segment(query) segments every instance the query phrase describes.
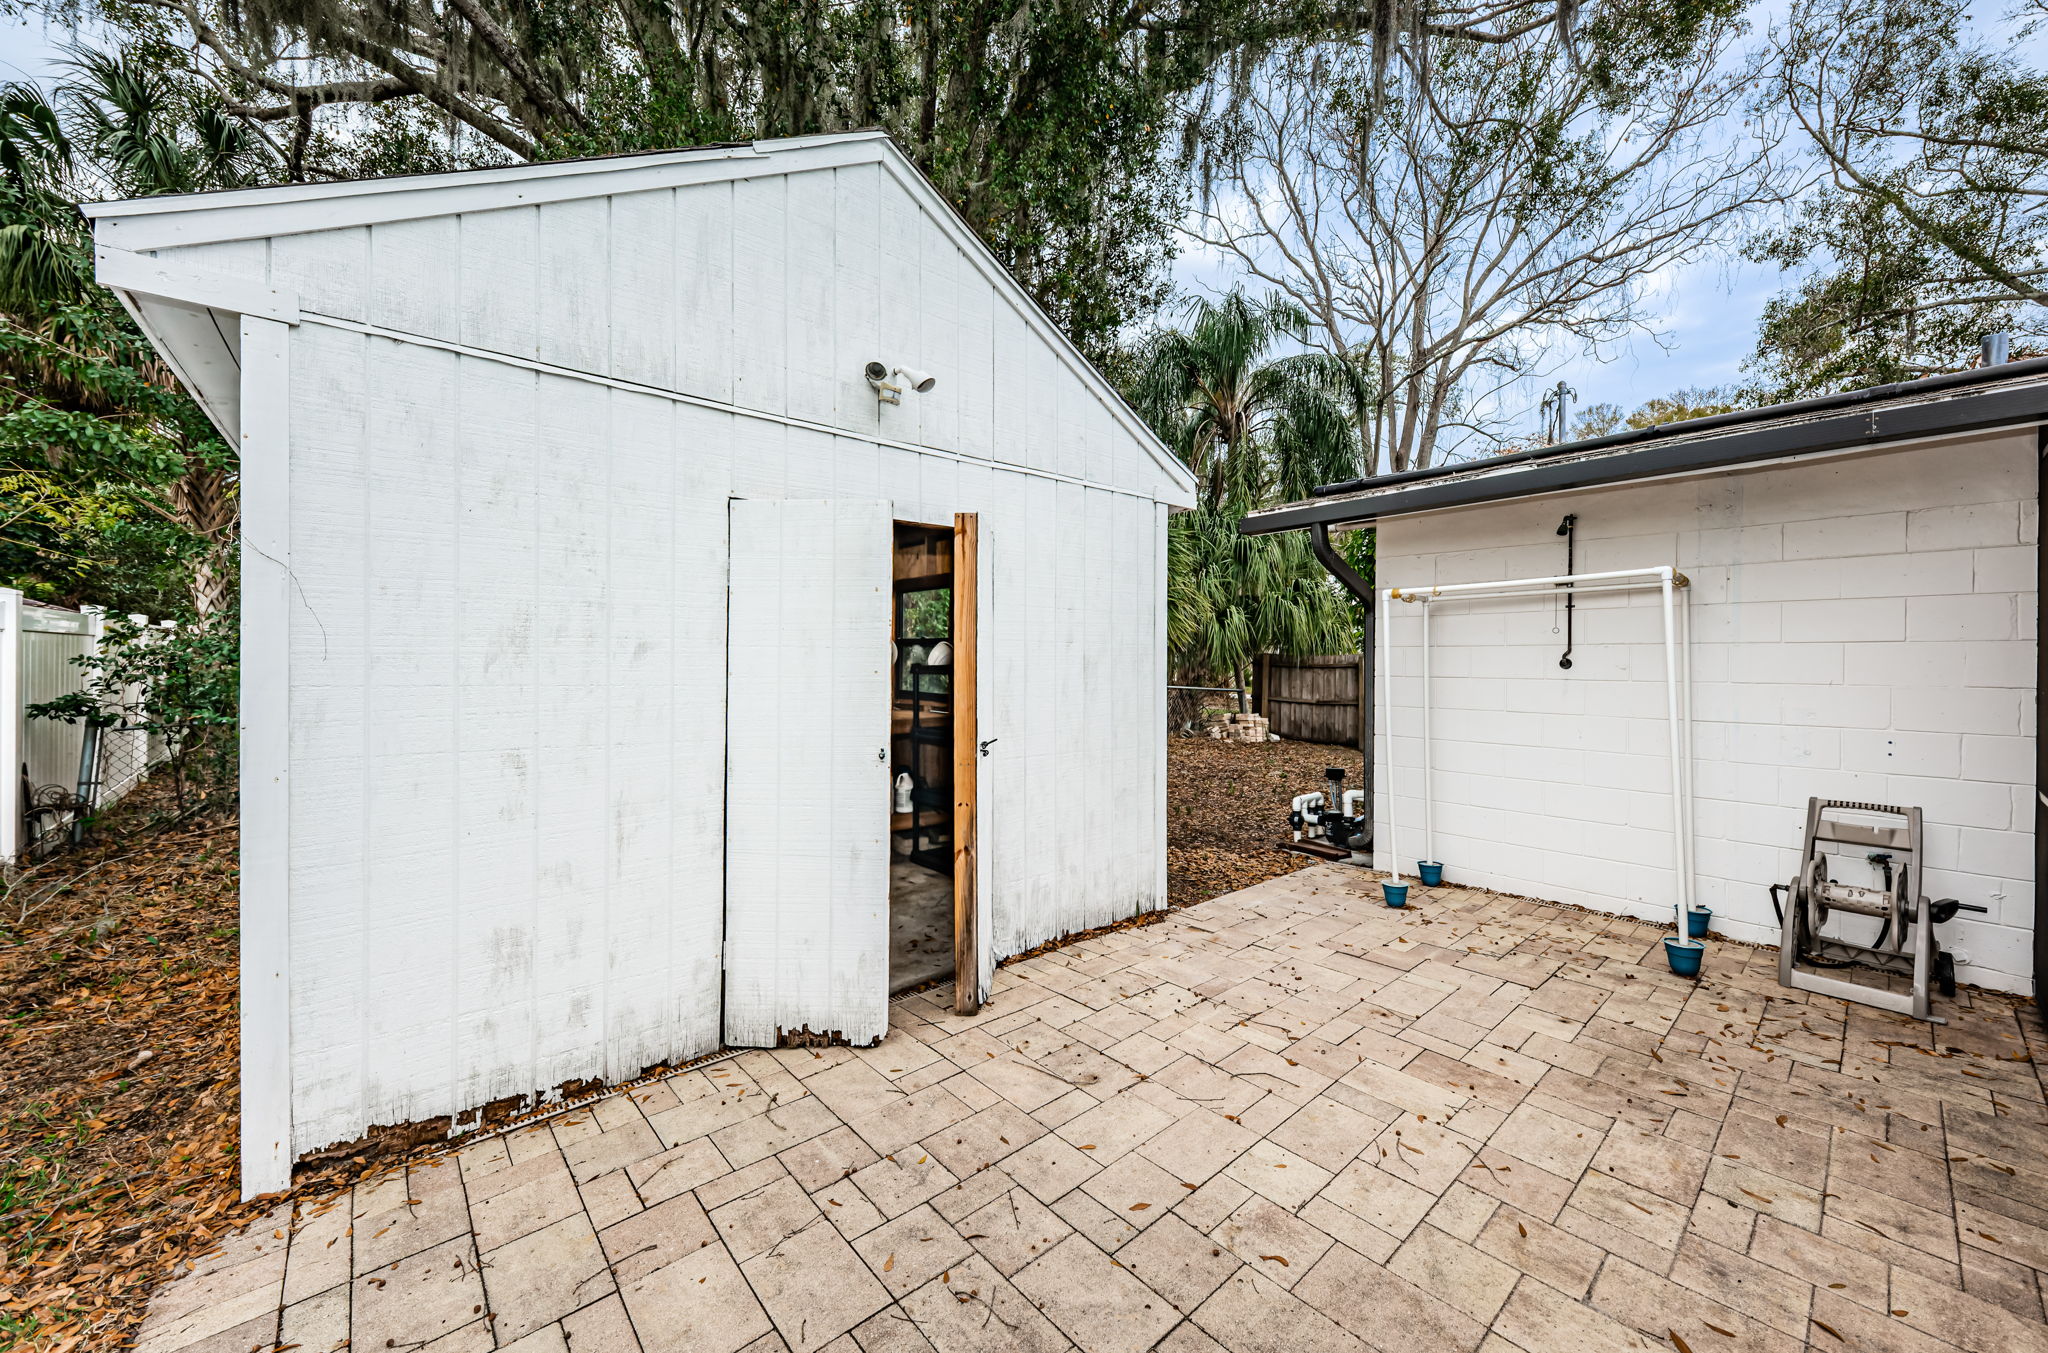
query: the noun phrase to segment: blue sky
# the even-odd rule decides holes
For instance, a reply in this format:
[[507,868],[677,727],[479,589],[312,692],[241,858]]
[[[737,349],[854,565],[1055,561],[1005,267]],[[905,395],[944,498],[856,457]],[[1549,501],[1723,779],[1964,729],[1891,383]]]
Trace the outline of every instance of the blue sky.
[[[1753,349],[1762,310],[1771,297],[1791,284],[1791,276],[1776,267],[1753,264],[1732,255],[1695,262],[1667,274],[1646,308],[1656,314],[1655,335],[1639,334],[1607,347],[1600,354],[1576,356],[1559,364],[1543,381],[1528,381],[1526,430],[1533,432],[1538,424],[1537,408],[1543,389],[1561,378],[1577,393],[1574,411],[1594,403],[1613,403],[1627,411],[1652,398],[1686,388],[1735,384],[1743,376],[1742,365]],[[1176,282],[1187,291],[1212,293],[1228,289],[1236,279],[1226,267],[1189,255],[1176,265]]]
[[[1652,309],[1659,313],[1663,342],[1641,335],[1615,345],[1599,358],[1581,357],[1562,364],[1551,380],[1562,378],[1578,391],[1577,407],[1607,401],[1627,408],[1682,387],[1723,385],[1739,379],[1741,364],[1752,348],[1762,306],[1786,283],[1778,270],[1728,259],[1697,263],[1669,275]],[[0,21],[0,79],[46,79],[70,35],[32,18]],[[1192,291],[1228,288],[1230,277],[1213,266],[1188,258],[1175,270],[1178,282]],[[1529,425],[1533,429],[1539,389],[1531,383]]]

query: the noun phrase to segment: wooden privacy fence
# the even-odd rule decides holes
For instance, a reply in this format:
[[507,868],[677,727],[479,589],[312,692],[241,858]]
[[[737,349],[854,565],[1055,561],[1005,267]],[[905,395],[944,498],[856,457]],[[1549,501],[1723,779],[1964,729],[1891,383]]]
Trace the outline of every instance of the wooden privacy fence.
[[1370,684],[1362,678],[1362,661],[1359,654],[1289,658],[1266,653],[1258,658],[1253,695],[1253,711],[1266,716],[1271,731],[1285,739],[1363,747],[1370,730]]

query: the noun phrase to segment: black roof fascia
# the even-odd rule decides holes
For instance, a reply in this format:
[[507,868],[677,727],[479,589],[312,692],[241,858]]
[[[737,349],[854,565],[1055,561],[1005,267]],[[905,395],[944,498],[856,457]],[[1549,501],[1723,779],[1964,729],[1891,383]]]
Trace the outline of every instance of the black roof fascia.
[[1735,466],[1752,462],[1877,445],[1898,440],[2048,420],[2048,381],[1896,405],[1860,408],[1832,416],[1733,432],[1718,436],[1669,441],[1639,448],[1487,473],[1486,462],[1476,463],[1468,473],[1358,497],[1313,499],[1246,516],[1239,528],[1243,534],[1265,534],[1313,526],[1351,524],[1433,509],[1462,506]]
[[1408,482],[1446,477],[1467,472],[1481,464],[1487,467],[1574,456],[1590,451],[1693,436],[1739,426],[1778,422],[1796,417],[1885,402],[1967,386],[2008,382],[2034,375],[2048,375],[2048,357],[2037,357],[1763,406],[1742,409],[1501,454],[1478,462],[1453,463],[1322,485],[1310,490],[1309,498],[1337,496]]

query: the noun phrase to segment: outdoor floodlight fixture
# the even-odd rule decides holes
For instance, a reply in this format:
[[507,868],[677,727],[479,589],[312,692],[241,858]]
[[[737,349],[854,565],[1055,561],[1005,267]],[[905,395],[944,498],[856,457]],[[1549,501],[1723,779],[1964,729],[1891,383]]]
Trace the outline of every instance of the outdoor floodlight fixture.
[[865,364],[864,373],[866,381],[876,392],[879,404],[900,404],[901,387],[890,383],[887,378],[889,374],[888,368],[881,362],[871,360]]
[[[897,367],[892,370],[879,361],[869,361],[865,366],[864,373],[868,384],[874,389],[880,404],[901,404],[901,395],[905,388],[921,393],[929,392],[935,385],[935,377],[929,373],[911,368]],[[901,379],[902,384],[892,383],[891,376]]]

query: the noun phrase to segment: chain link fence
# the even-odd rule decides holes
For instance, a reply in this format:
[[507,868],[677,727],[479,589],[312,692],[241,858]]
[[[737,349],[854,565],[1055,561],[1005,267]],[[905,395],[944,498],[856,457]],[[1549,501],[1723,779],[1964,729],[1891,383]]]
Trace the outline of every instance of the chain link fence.
[[[32,863],[91,839],[101,813],[127,798],[166,757],[166,748],[146,729],[117,724],[102,726],[88,724],[82,729],[77,776],[72,783],[23,784],[25,857]],[[178,805],[149,806],[158,810],[141,814],[148,826]]]

